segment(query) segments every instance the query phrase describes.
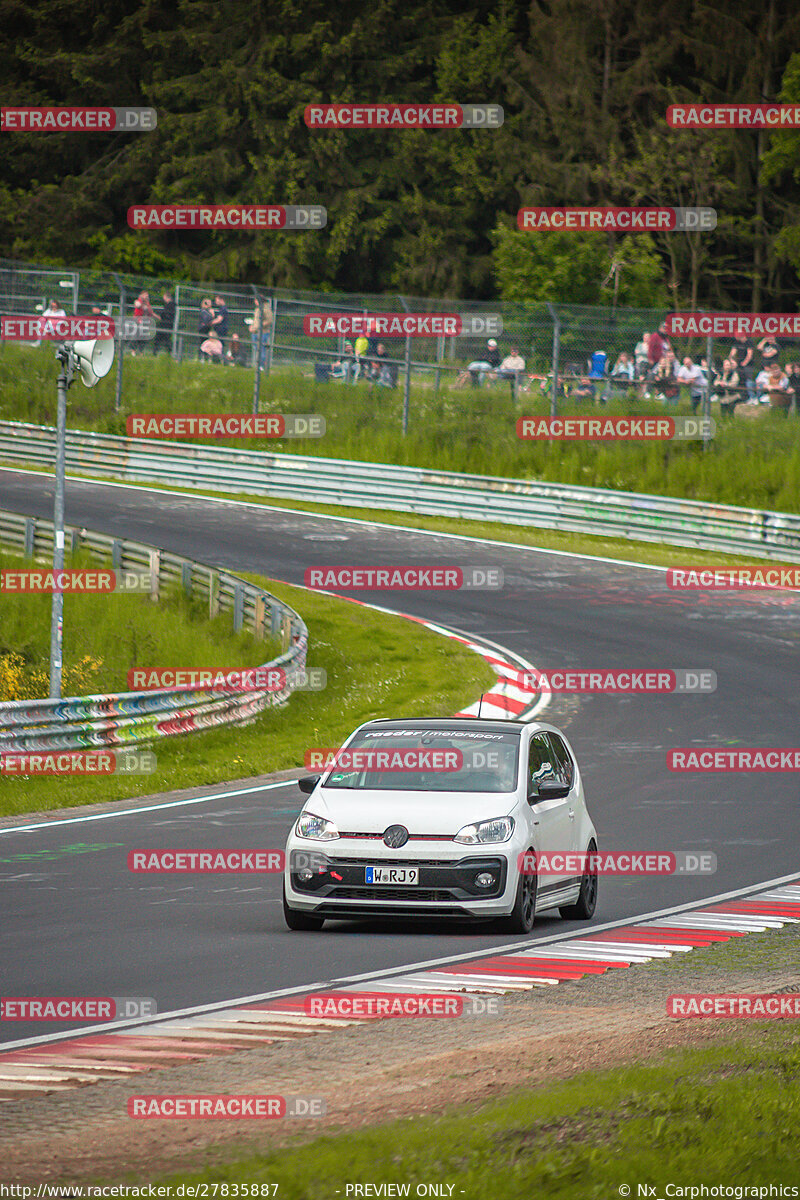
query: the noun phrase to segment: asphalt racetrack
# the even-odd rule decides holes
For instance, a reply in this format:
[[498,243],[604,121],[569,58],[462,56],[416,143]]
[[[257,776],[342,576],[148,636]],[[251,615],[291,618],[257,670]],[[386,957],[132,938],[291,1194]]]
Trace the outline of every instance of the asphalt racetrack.
[[[787,592],[677,592],[668,590],[661,570],[278,510],[105,484],[67,480],[66,522],[153,544],[234,571],[250,571],[301,585],[305,567],[335,565],[441,565],[503,567],[504,590],[352,593],[360,599],[432,620],[509,648],[540,668],[711,668],[718,674],[715,694],[647,696],[554,696],[542,718],[564,727],[578,756],[602,850],[711,851],[718,857],[716,875],[601,879],[596,924],[697,900],[796,871],[800,823],[799,774],[678,774],[667,771],[666,754],[672,746],[795,746],[800,744],[800,595]],[[132,875],[125,862],[133,848],[280,848],[304,798],[293,782],[236,795],[236,785],[207,788],[209,800],[169,808],[167,795],[148,810],[62,824],[57,816],[37,830],[20,831],[24,817],[0,832],[3,994],[14,996],[153,996],[161,1013],[490,948],[510,940],[490,927],[328,923],[321,934],[289,933],[282,919],[279,875]],[[1,470],[0,508],[52,518],[53,478],[45,475]],[[2,1022],[0,1040],[9,1041],[80,1025]],[[551,915],[538,921],[531,942],[571,926]]]

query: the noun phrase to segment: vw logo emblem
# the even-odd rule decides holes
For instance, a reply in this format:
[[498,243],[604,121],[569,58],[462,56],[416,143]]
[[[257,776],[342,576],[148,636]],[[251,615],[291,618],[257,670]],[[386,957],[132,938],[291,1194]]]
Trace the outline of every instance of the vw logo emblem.
[[385,830],[383,837],[384,844],[388,847],[393,848],[399,848],[406,844],[409,839],[409,834],[407,829],[401,825],[392,825]]

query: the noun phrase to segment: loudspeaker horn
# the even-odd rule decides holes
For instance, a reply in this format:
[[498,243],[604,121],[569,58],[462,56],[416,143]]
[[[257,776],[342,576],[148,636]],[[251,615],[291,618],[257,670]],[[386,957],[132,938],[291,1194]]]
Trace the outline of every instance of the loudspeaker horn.
[[109,372],[114,359],[115,347],[114,338],[74,341],[73,350],[77,360],[77,365],[84,386],[91,387]]

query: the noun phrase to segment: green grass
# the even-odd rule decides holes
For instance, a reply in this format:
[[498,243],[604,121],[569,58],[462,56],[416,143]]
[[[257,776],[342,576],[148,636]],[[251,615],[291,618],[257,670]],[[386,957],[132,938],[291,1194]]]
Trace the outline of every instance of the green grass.
[[[328,433],[321,440],[247,440],[248,448],[389,463],[644,492],[794,512],[800,511],[800,421],[769,413],[764,419],[719,421],[717,438],[707,454],[699,443],[653,444],[586,442],[521,442],[515,435],[515,418],[520,414],[548,412],[548,400],[524,393],[515,410],[505,388],[434,391],[417,383],[412,387],[408,436],[401,436],[402,391],[372,390],[369,385],[315,384],[297,368],[278,368],[261,381],[261,410],[273,412],[316,412],[326,417]],[[69,392],[69,427],[124,434],[126,416],[136,411],[250,412],[254,379],[250,371],[188,362],[179,364],[163,356],[125,360],[122,412],[113,413],[115,370],[90,391],[78,383]],[[53,424],[56,370],[51,347],[35,349],[6,344],[0,356],[0,418]],[[615,401],[597,413],[634,411],[625,401]],[[662,405],[653,402],[635,404],[635,412],[664,412]]]
[[[342,1134],[335,1131],[303,1143],[300,1154],[296,1140],[274,1151],[237,1157],[236,1148],[209,1151],[200,1170],[163,1177],[173,1192],[178,1183],[278,1183],[278,1196],[293,1200],[332,1195],[346,1183],[409,1183],[441,1182],[453,1186],[452,1196],[502,1196],[508,1200],[545,1196],[548,1200],[601,1199],[619,1196],[624,1185],[637,1200],[637,1184],[654,1186],[654,1195],[664,1198],[666,1184],[789,1184],[797,1179],[795,1137],[800,1108],[800,1030],[794,1021],[756,1021],[747,1019],[727,1028],[736,1030],[704,1049],[675,1049],[645,1063],[637,1062],[634,1044],[631,1063],[602,1071],[581,1072],[564,1082],[540,1084],[487,1103],[474,1104],[465,1093],[458,1107],[435,1116],[418,1116]],[[638,985],[643,1004],[657,992],[641,989],[648,977],[666,1000],[667,992],[729,992],[735,990],[716,974],[765,969],[797,976],[797,927],[790,926],[640,965],[625,973],[625,979]],[[587,1039],[591,1039],[592,1006],[587,1011]],[[285,1121],[285,1132],[291,1140],[291,1121]]]
[[[432,633],[416,623],[252,575],[246,576],[300,612],[310,632],[309,667],[323,667],[328,674],[325,691],[294,693],[287,706],[260,714],[250,727],[215,730],[156,742],[153,747],[158,758],[156,774],[139,776],[0,778],[0,815],[10,815],[113,800],[255,776],[282,769],[301,768],[306,747],[337,745],[359,723],[378,716],[449,716],[480,696],[496,679],[486,662],[457,642]],[[189,629],[179,629],[175,616],[160,612],[147,599],[114,596],[97,618],[102,626],[113,630],[117,603],[125,600],[127,623],[135,600],[146,607],[146,618],[176,638],[176,645],[188,645]],[[77,597],[65,597],[65,651],[74,660],[86,652],[84,639],[76,634]],[[265,645],[252,639],[254,655],[238,663],[216,656],[211,664],[257,665]],[[210,661],[202,656],[175,665],[208,666]],[[14,606],[3,596],[4,617]],[[38,602],[49,607],[49,597],[33,597]],[[5,618],[2,637],[8,641]]]
[[454,1197],[502,1196],[507,1200],[544,1196],[551,1200],[606,1200],[619,1194],[637,1196],[637,1184],[652,1184],[661,1198],[666,1184],[786,1184],[797,1180],[796,1130],[800,1112],[800,1038],[790,1021],[745,1031],[741,1039],[706,1049],[673,1051],[654,1063],[580,1074],[569,1081],[522,1092],[502,1101],[475,1107],[466,1095],[458,1110],[439,1117],[412,1118],[341,1135],[329,1135],[289,1148],[162,1179],[173,1190],[180,1182],[276,1183],[282,1200],[301,1200],[332,1195],[346,1183],[409,1183],[414,1196],[417,1183],[452,1183]]
[[[64,596],[64,632],[65,668],[72,668],[86,655],[100,664],[96,674],[91,675],[89,692],[64,694],[89,694],[137,690],[128,685],[127,674],[130,668],[230,670],[261,665],[282,653],[279,641],[259,641],[250,631],[233,632],[231,614],[221,614],[209,620],[207,596],[197,595],[190,599],[178,587],[165,593],[159,603],[153,603],[147,596],[119,594],[79,594]],[[0,630],[0,656],[12,650],[20,654],[29,667],[49,670],[51,596],[47,594],[3,594],[3,621]],[[37,564],[0,549],[0,569],[29,570]],[[65,558],[67,568],[98,569],[98,561],[85,552]]]

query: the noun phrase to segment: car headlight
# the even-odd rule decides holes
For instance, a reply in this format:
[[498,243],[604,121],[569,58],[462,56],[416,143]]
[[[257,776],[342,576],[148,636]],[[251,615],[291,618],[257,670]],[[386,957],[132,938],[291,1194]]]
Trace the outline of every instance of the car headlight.
[[505,842],[511,837],[514,827],[514,821],[512,817],[506,816],[500,818],[469,824],[461,828],[452,840],[465,844],[480,844]]
[[302,812],[297,821],[295,830],[298,836],[313,840],[325,841],[338,839],[340,835],[334,823],[324,818],[309,812]]

